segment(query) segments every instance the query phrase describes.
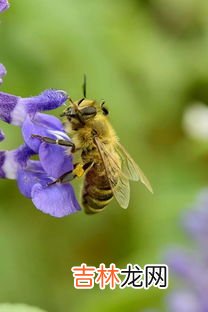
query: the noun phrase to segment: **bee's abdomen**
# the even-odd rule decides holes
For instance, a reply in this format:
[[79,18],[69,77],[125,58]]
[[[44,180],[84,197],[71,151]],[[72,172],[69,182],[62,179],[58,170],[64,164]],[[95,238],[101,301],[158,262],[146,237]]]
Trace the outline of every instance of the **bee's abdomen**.
[[87,214],[93,214],[102,211],[109,204],[113,197],[113,193],[109,183],[106,177],[105,172],[103,172],[103,175],[96,175],[93,169],[86,174],[85,180],[82,197],[82,203]]

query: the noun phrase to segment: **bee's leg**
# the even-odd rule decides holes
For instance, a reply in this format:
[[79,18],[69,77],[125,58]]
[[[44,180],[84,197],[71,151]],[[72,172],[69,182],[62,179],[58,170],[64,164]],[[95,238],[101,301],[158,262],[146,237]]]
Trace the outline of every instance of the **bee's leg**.
[[74,165],[74,169],[68,172],[67,172],[61,176],[56,180],[48,184],[49,186],[59,182],[60,183],[65,183],[69,182],[78,177],[79,177],[83,176],[85,172],[91,168],[93,164],[93,162],[89,162],[85,164],[78,163]]
[[57,139],[57,140],[42,136],[38,135],[32,134],[32,137],[35,138],[39,139],[43,142],[50,144],[54,144],[70,147],[72,147],[72,150],[70,151],[74,152],[75,150],[75,146],[73,142],[65,140],[59,139]]

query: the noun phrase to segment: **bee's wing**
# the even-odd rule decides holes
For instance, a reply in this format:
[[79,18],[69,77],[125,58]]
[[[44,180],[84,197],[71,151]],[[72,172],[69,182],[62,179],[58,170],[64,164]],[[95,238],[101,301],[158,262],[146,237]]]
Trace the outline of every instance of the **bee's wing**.
[[122,145],[118,142],[117,145],[117,149],[120,156],[122,160],[122,170],[125,176],[134,181],[141,181],[152,194],[153,192],[153,190],[151,185],[149,181],[143,172],[135,162],[129,154]]
[[[100,138],[95,138],[95,142],[102,160],[105,168],[106,174],[114,196],[117,201],[122,208],[127,208],[129,203],[130,196],[130,192],[129,179],[122,173],[121,168],[116,158],[115,160],[112,154],[106,149],[106,145],[102,143],[99,139]],[[115,177],[117,177],[116,179],[115,181]]]

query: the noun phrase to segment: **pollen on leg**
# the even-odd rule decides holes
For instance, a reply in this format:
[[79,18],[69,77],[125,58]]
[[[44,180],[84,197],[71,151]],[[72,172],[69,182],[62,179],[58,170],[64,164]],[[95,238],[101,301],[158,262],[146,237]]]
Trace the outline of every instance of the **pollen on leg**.
[[81,177],[84,173],[85,172],[83,168],[82,164],[79,163],[79,165],[78,163],[73,171],[73,174],[77,176],[77,177]]

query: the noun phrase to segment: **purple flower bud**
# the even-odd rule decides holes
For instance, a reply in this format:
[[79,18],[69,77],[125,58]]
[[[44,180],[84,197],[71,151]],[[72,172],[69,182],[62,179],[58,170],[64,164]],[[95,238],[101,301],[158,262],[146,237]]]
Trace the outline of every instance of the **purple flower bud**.
[[27,113],[32,114],[36,113],[38,111],[52,110],[62,105],[68,98],[68,96],[66,92],[62,90],[58,90],[51,89],[47,90],[46,90],[40,94],[40,95],[28,98],[21,98],[21,105],[25,106],[26,108]]
[[24,121],[28,115],[32,118],[36,112],[41,111],[55,109],[61,105],[67,100],[68,96],[64,91],[50,89],[43,92],[40,95],[28,98],[23,98],[2,92],[0,92],[0,119],[8,123],[16,125],[21,126]]

